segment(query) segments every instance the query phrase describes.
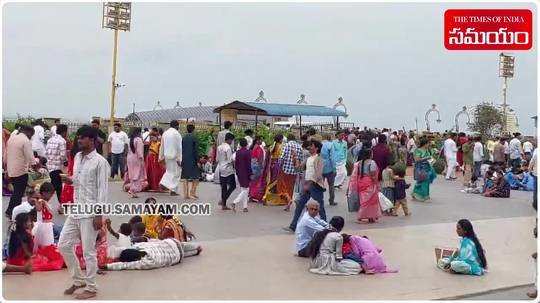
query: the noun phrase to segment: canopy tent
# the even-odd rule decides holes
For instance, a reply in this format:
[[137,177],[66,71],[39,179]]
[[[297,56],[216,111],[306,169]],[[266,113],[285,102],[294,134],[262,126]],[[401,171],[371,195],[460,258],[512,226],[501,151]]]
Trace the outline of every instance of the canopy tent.
[[234,115],[256,115],[255,123],[257,124],[258,120],[258,116],[272,116],[289,117],[298,116],[300,119],[300,126],[302,117],[303,116],[335,117],[337,126],[339,128],[339,117],[345,117],[349,116],[345,112],[335,109],[323,106],[303,104],[290,104],[270,103],[248,102],[234,101],[214,109],[214,113],[219,113],[219,121],[221,126],[222,114],[224,112],[234,112]]

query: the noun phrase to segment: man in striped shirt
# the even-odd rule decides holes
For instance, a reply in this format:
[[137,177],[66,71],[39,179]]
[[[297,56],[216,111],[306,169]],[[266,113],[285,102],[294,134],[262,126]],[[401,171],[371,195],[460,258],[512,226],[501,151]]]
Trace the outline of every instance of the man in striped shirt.
[[283,147],[282,153],[280,158],[281,164],[281,170],[277,178],[277,190],[280,195],[287,196],[288,199],[292,199],[294,187],[296,179],[298,172],[297,168],[298,164],[303,162],[303,157],[302,146],[296,142],[296,138],[293,134],[289,134],[287,138],[287,143]]
[[[96,249],[95,245],[98,232],[102,227],[103,221],[101,214],[91,213],[93,214],[83,214],[69,215],[66,220],[59,239],[58,246],[73,280],[72,286],[65,290],[63,294],[72,295],[77,289],[84,288],[83,292],[76,295],[75,299],[90,299],[97,295],[96,273],[98,269]],[[95,151],[95,143],[98,135],[96,129],[89,126],[84,126],[77,130],[79,147],[81,151],[77,153],[74,159],[73,176],[65,177],[65,183],[74,185],[74,203],[83,205],[96,204],[103,204],[107,202],[108,188],[108,179],[110,172],[110,167],[106,159]],[[75,245],[82,242],[83,254],[86,265],[86,275],[83,274],[74,251]]]

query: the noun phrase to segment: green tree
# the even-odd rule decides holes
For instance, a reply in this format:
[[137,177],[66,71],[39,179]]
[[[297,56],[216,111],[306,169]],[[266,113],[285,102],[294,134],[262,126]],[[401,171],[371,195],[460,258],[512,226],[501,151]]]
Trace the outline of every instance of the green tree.
[[476,106],[476,107],[473,113],[473,117],[472,122],[468,125],[470,130],[480,135],[484,139],[490,138],[498,134],[500,130],[501,125],[503,125],[503,115],[501,111],[496,107],[489,103],[485,102]]

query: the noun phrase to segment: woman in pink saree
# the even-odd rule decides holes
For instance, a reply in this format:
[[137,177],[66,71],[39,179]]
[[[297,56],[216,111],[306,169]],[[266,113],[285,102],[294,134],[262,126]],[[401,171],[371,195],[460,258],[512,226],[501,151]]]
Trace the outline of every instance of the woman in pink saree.
[[265,152],[262,146],[262,138],[258,135],[254,140],[251,149],[251,153],[252,161],[251,165],[252,169],[252,180],[249,187],[249,195],[250,199],[256,202],[262,202],[265,191],[266,185],[266,180],[264,172],[265,156]]
[[141,136],[141,128],[139,127],[134,128],[130,137],[129,147],[127,159],[127,163],[129,178],[129,188],[128,193],[134,198],[138,198],[137,194],[143,190],[143,183],[146,179],[146,172],[144,162],[144,145]]
[[[352,235],[347,238],[351,245],[353,253],[361,258],[363,262],[361,265],[363,270],[366,274],[385,273],[394,273],[398,270],[388,269],[382,256],[382,249],[379,248],[365,236],[360,236]],[[344,235],[345,239],[348,235]]]
[[374,223],[382,214],[379,202],[379,196],[380,186],[378,180],[378,168],[376,163],[372,159],[372,151],[369,149],[362,149],[359,153],[358,161],[354,165],[353,171],[350,178],[349,185],[349,192],[353,192],[357,191],[359,195],[360,205],[357,217],[358,221],[361,221],[367,219],[369,223]]

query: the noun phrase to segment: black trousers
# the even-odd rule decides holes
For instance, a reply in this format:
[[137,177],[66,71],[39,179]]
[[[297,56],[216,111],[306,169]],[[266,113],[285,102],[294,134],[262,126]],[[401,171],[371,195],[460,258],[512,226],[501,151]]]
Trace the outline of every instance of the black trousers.
[[10,178],[10,182],[12,183],[13,187],[13,192],[10,198],[8,206],[5,213],[10,219],[12,215],[13,208],[21,204],[22,199],[25,193],[28,181],[28,173],[20,176]]
[[60,202],[60,198],[62,190],[62,181],[60,175],[63,172],[60,170],[54,170],[49,173],[51,181],[52,184],[54,188],[59,202]]
[[309,243],[308,245],[297,252],[297,254],[299,257],[303,257],[306,258],[310,257],[309,250],[309,245],[310,247]]
[[222,203],[223,206],[226,206],[226,202],[229,197],[235,189],[236,187],[236,183],[235,176],[233,173],[232,175],[224,177],[220,176],[221,195]]

